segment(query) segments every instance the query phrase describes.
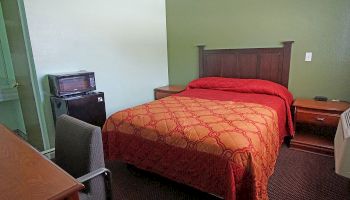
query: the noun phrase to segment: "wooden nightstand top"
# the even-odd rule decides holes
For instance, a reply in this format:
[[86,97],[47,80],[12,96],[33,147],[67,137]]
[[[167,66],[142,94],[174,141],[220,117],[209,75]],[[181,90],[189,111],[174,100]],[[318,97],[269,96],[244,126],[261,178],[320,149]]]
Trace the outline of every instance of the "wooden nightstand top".
[[178,93],[186,89],[186,86],[172,85],[168,85],[170,86],[165,86],[157,88],[154,89],[154,91],[169,93]]
[[298,107],[313,109],[323,110],[328,111],[332,111],[343,112],[349,108],[350,107],[350,103],[341,101],[340,102],[334,101],[317,101],[310,99],[296,99],[293,104],[293,106]]

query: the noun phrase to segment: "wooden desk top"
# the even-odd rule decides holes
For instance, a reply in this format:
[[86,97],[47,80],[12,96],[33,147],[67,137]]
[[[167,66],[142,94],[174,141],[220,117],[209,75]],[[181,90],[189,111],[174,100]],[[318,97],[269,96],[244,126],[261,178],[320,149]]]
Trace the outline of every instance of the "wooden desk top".
[[70,195],[71,195],[84,188],[84,186],[67,173],[52,162],[42,155],[35,149],[1,124],[0,125],[0,200],[12,200],[16,199],[27,200],[39,200],[48,199],[52,200],[61,199]]

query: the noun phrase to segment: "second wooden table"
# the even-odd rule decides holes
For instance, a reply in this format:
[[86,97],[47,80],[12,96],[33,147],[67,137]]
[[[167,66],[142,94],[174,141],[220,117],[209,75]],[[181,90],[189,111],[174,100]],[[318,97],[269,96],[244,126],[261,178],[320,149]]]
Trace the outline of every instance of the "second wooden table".
[[[314,152],[324,154],[333,155],[333,142],[335,130],[338,124],[340,114],[350,107],[350,104],[346,102],[320,101],[317,101],[309,99],[296,99],[293,104],[294,109],[294,125],[296,132],[295,136],[291,142],[291,147]],[[322,132],[326,131],[331,130],[331,135],[328,135],[328,137],[322,136]],[[303,130],[303,126],[307,128]]]
[[169,86],[165,86],[157,88],[154,89],[154,92],[155,100],[157,100],[171,95],[174,94],[184,91],[186,88],[186,86],[181,86],[171,85]]

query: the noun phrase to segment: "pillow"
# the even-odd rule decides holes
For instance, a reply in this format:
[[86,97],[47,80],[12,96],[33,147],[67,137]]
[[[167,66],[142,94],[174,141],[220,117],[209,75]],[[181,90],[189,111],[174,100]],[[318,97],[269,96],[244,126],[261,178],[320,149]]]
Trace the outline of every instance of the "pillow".
[[240,79],[234,78],[212,77],[207,77],[205,78],[201,78],[194,80],[188,84],[186,90],[195,89],[208,89],[217,90],[230,91],[244,93],[249,93],[264,94],[276,96],[281,98],[284,102],[286,108],[287,120],[288,129],[290,130],[290,135],[293,136],[294,134],[294,129],[292,121],[292,117],[290,108],[293,101],[293,95],[289,92],[287,88],[277,83],[265,80],[255,79]]
[[289,92],[287,88],[277,83],[265,80],[257,79],[242,79],[234,78],[212,77],[206,77],[204,78],[200,78],[192,81],[188,84],[187,89],[211,89],[216,90],[231,91],[245,93],[250,93],[265,94],[277,96],[281,98],[286,101],[289,106],[293,103],[293,95]]

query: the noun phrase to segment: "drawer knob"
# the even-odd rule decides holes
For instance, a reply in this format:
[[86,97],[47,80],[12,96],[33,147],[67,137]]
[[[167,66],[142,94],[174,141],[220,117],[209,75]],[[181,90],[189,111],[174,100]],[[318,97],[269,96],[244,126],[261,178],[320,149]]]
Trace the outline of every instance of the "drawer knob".
[[326,119],[323,117],[324,118],[320,117],[316,117],[316,120],[319,121],[324,121]]

